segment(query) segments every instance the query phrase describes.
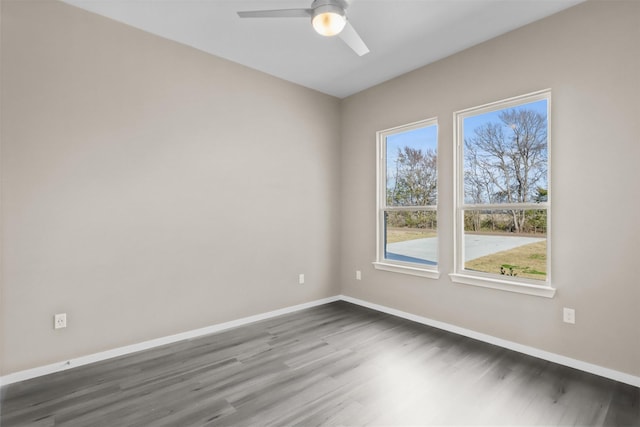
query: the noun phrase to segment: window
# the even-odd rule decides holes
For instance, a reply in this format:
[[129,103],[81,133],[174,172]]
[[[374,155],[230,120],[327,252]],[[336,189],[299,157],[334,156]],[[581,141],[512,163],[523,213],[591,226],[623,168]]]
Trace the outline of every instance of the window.
[[437,119],[430,119],[378,132],[378,178],[377,261],[373,264],[379,269],[434,278],[438,278],[437,197],[438,192],[437,179]]
[[549,183],[549,128],[550,90],[530,94],[454,113],[456,147],[455,182],[455,272],[451,276],[453,281],[542,296],[552,297],[556,291],[550,286],[549,225],[550,212]]

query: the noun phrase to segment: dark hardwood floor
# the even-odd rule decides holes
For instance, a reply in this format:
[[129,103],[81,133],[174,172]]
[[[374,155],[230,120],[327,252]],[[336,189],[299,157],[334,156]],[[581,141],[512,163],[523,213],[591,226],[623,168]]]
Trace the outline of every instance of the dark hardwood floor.
[[200,426],[433,425],[537,425],[640,426],[640,389],[344,302],[336,302],[227,331],[6,386],[2,390],[1,426],[110,426]]

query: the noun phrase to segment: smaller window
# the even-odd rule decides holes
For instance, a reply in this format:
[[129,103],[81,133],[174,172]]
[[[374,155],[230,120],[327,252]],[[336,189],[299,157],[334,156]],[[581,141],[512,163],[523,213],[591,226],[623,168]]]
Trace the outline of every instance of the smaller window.
[[518,292],[551,297],[555,291],[550,285],[549,226],[550,209],[549,190],[549,116],[550,92],[547,90],[454,113],[457,149],[456,153],[455,220],[456,247],[455,254],[455,273],[450,276],[456,282],[484,286]]
[[437,174],[437,119],[430,119],[382,131],[377,133],[378,161],[377,260],[374,265],[379,269],[434,278],[438,277],[437,267],[438,263],[437,206],[438,185]]

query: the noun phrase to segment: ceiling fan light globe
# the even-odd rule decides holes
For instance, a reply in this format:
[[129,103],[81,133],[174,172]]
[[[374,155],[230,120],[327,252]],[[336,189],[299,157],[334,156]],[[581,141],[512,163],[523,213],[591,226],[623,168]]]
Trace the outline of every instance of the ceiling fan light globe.
[[312,24],[316,32],[324,36],[334,36],[340,33],[344,28],[346,24],[346,18],[343,10],[337,7],[327,5],[329,6],[319,7],[313,11]]

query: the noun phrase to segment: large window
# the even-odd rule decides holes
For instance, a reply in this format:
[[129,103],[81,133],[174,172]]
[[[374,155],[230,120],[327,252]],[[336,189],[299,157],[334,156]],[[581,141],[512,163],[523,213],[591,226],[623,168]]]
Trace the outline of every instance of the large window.
[[550,297],[556,292],[550,286],[549,225],[550,194],[549,183],[549,129],[550,93],[548,90],[461,111],[455,113],[456,152],[455,219],[455,273],[451,275],[452,281]]
[[376,268],[434,278],[438,278],[437,197],[438,193],[437,176],[437,123],[436,118],[378,132],[378,244]]

